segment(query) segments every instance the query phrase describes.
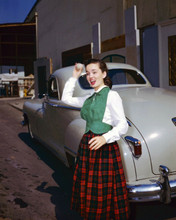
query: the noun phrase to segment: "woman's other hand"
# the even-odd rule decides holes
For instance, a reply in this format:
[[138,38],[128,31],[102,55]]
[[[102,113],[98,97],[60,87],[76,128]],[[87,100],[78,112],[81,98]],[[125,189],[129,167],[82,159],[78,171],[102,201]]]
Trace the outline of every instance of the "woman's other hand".
[[104,137],[102,136],[97,136],[93,138],[89,141],[90,146],[88,147],[92,150],[96,150],[103,146],[105,143],[106,145],[106,141]]
[[83,68],[83,64],[79,63],[76,63],[73,71],[73,77],[77,79],[78,79],[82,72]]

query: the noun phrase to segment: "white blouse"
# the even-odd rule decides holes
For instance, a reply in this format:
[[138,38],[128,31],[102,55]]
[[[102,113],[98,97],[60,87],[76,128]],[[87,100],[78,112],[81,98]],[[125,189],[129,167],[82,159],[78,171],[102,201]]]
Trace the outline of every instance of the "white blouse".
[[[123,108],[122,101],[119,95],[116,91],[110,90],[108,94],[107,100],[107,104],[105,110],[104,116],[103,118],[103,122],[108,124],[112,126],[113,128],[109,131],[103,135],[106,141],[106,143],[111,143],[120,139],[120,136],[123,135],[127,132],[128,128],[128,124],[124,114],[124,110]],[[61,100],[65,103],[72,106],[81,108],[83,106],[84,102],[87,98],[91,96],[90,94],[86,96],[82,97],[73,97],[73,94],[75,86],[77,79],[73,77],[71,77],[66,83],[63,92]],[[99,92],[101,89],[105,87],[106,86],[104,86],[94,92]]]

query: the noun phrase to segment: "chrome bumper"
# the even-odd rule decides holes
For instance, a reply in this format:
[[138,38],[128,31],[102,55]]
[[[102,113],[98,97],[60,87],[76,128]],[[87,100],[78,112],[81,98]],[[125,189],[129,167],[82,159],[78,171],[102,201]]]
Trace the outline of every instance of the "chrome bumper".
[[168,176],[169,171],[167,167],[161,165],[159,169],[160,171],[160,175],[159,179],[155,181],[156,180],[151,181],[151,184],[131,185],[127,185],[128,192],[129,196],[129,201],[132,202],[138,202],[157,201],[157,200],[165,203],[167,203],[166,204],[171,202],[171,198],[176,197],[176,179],[169,181]]

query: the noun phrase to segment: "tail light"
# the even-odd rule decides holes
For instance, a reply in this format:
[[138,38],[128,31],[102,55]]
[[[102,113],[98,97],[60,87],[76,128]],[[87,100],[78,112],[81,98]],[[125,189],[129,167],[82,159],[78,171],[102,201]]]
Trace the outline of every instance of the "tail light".
[[142,154],[142,148],[141,143],[138,139],[134,138],[131,136],[126,136],[125,139],[129,146],[131,150],[134,157],[139,158]]

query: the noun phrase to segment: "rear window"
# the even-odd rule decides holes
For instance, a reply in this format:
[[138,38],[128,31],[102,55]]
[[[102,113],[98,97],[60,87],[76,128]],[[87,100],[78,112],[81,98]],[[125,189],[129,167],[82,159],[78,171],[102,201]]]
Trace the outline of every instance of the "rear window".
[[[109,69],[108,76],[110,77],[112,81],[112,85],[120,85],[137,84],[146,84],[146,82],[144,78],[137,72],[133,70],[125,69],[111,69],[110,71]],[[86,79],[86,74],[82,76],[81,75],[79,79],[79,83],[81,87],[81,88],[86,89],[92,89]]]

